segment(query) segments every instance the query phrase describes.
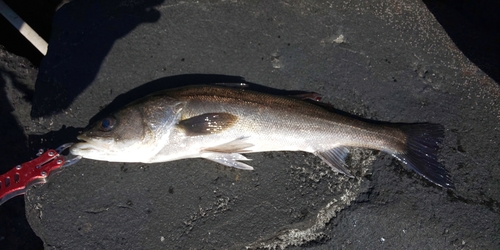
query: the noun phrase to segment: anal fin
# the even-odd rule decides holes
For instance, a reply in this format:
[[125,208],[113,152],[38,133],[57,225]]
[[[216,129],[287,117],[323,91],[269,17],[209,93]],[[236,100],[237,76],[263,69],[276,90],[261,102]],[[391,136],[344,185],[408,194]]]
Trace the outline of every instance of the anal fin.
[[323,151],[316,151],[315,154],[319,157],[335,171],[336,171],[343,174],[351,178],[355,178],[354,177],[349,171],[346,167],[345,159],[349,151],[346,147],[338,147],[329,150]]
[[227,166],[236,168],[244,170],[251,170],[255,169],[251,166],[247,164],[238,161],[247,161],[251,160],[240,154],[236,153],[226,153],[208,152],[202,154],[201,157],[221,164]]

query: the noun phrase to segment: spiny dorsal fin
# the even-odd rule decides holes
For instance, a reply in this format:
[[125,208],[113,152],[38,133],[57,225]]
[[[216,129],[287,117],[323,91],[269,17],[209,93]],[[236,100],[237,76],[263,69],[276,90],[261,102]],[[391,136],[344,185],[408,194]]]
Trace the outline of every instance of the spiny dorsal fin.
[[333,168],[333,170],[344,174],[348,176],[349,177],[354,178],[354,177],[345,166],[346,166],[345,159],[349,151],[346,147],[338,147],[329,150],[323,151],[316,151],[315,154],[331,167]]
[[206,113],[201,115],[196,116],[183,120],[179,121],[178,126],[184,129],[186,135],[191,136],[203,135],[217,133],[222,131],[227,128],[232,126],[238,119],[238,117],[232,114],[228,113]]

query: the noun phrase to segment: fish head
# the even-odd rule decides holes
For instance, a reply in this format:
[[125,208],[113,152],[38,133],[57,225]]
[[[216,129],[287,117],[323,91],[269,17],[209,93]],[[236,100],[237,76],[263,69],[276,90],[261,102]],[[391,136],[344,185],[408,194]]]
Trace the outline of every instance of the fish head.
[[86,129],[76,137],[81,141],[76,143],[70,148],[70,152],[74,155],[78,155],[90,159],[114,162],[148,162],[150,158],[154,155],[164,143],[168,143],[168,135],[174,127],[176,119],[181,108],[178,102],[168,99],[151,97],[129,105],[118,111],[108,115],[95,123]]

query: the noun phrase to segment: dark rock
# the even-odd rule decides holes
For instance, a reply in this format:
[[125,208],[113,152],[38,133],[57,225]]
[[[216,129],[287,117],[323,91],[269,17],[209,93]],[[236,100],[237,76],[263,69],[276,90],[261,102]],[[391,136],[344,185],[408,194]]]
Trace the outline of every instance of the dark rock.
[[200,159],[186,160],[151,165],[112,163],[85,160],[50,177],[47,184],[31,189],[26,197],[29,223],[49,248],[207,248],[280,247],[300,245],[316,248],[362,248],[369,246],[384,248],[495,248],[500,242],[498,232],[498,202],[500,198],[498,128],[500,113],[498,84],[471,63],[449,38],[422,2],[410,1],[392,3],[355,1],[332,3],[317,1],[307,3],[295,2],[182,1],[174,4],[157,1],[76,1],[66,5],[57,13],[48,55],[42,63],[37,80],[32,113],[38,120],[41,133],[57,130],[64,126],[84,127],[95,114],[122,94],[133,96],[138,86],[158,86],[149,82],[163,82],[166,87],[242,77],[248,81],[279,89],[296,89],[319,92],[337,108],[366,118],[394,122],[433,122],[446,126],[446,137],[439,157],[454,178],[456,190],[447,192],[403,168],[388,155],[366,150],[353,150],[349,164],[358,178],[352,179],[334,174],[314,156],[303,153],[278,152],[249,155],[256,170],[247,172],[231,169]]
[[[29,146],[28,127],[32,127],[29,115],[37,70],[29,61],[24,58],[15,55],[7,51],[0,44],[0,132],[0,158],[3,162],[0,166],[0,173],[2,174],[8,171],[15,166],[23,162],[31,160],[34,155]],[[0,249],[39,249],[43,246],[42,242],[34,233],[31,229],[26,219],[24,203],[22,197],[15,197],[0,206]]]

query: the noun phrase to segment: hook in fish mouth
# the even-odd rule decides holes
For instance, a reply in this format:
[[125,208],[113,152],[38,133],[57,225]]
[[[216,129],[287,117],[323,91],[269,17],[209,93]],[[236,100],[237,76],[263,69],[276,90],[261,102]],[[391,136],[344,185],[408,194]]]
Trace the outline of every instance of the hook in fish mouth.
[[[78,155],[78,156],[73,157],[75,158],[65,160],[64,164],[60,167],[66,167],[74,164],[79,161],[83,157]],[[71,146],[75,144],[72,142],[68,143],[63,144],[57,148],[56,149],[57,153],[60,154],[67,149],[71,147]]]
[[70,142],[71,143],[66,143],[58,147],[56,150],[59,154],[63,152],[65,150],[71,147],[74,143]]
[[79,155],[77,156],[74,157],[74,158],[66,160],[62,167],[67,167],[76,163],[82,159],[83,157]]

